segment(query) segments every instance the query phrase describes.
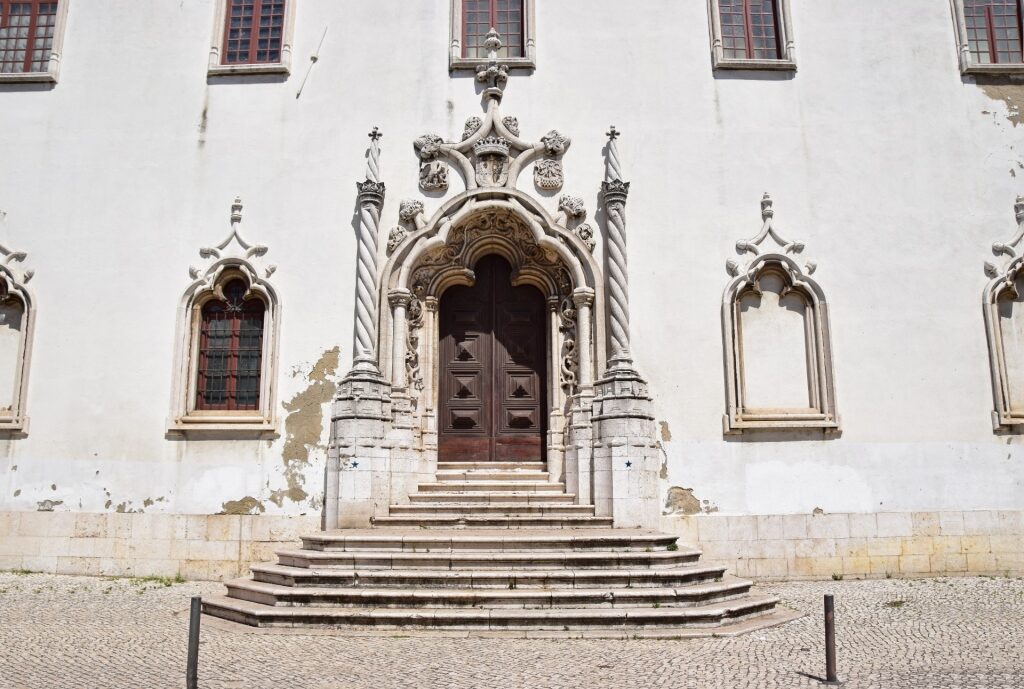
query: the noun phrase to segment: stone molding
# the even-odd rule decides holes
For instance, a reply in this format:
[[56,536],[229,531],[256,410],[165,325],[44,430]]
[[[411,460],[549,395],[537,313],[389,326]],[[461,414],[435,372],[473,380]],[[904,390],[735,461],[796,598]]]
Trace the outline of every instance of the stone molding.
[[224,43],[227,1],[223,0],[214,0],[214,26],[209,53],[207,72],[208,77],[278,74],[290,75],[294,40],[295,10],[298,0],[285,0],[285,14],[282,32],[281,59],[279,63],[225,65],[221,63],[221,57],[224,51]]
[[[811,276],[817,268],[815,261],[800,258],[804,248],[804,243],[783,238],[775,228],[773,202],[766,192],[761,202],[763,224],[760,233],[752,239],[737,241],[736,248],[741,258],[727,260],[727,270],[733,277],[724,291],[722,307],[723,338],[725,347],[727,412],[724,418],[724,430],[726,434],[740,433],[748,429],[823,429],[833,432],[839,432],[840,422],[836,409],[831,336],[827,302],[823,290]],[[759,280],[767,272],[775,272],[784,278],[787,293],[792,291],[803,296],[807,306],[804,335],[810,398],[810,408],[749,408],[745,399],[744,352],[739,322],[739,301],[747,291],[760,292]]]
[[55,21],[50,58],[46,70],[41,72],[11,73],[0,73],[0,83],[50,83],[54,84],[58,82],[63,52],[63,46],[67,23],[69,0],[57,0],[58,4]]
[[[34,275],[34,271],[25,269],[20,265],[28,257],[25,252],[10,250],[0,243],[0,304],[12,299],[20,303],[23,310],[23,318],[14,368],[12,397],[10,409],[0,411],[0,431],[26,433],[29,425],[29,419],[26,413],[28,382],[31,360],[32,345],[36,316],[36,300],[32,291],[27,285]],[[4,218],[6,214],[0,213],[0,219]]]
[[782,57],[778,59],[739,59],[725,57],[719,0],[708,0],[708,5],[711,41],[712,65],[714,69],[773,70],[796,71],[797,67],[791,4],[791,0],[775,0],[778,4],[778,21],[779,43],[782,47]]
[[[462,56],[463,40],[463,6],[464,0],[450,0],[450,30],[449,71],[468,70],[476,71],[479,66],[487,65],[488,58],[468,58]],[[501,62],[508,65],[512,69],[532,70],[536,68],[536,0],[524,0],[523,14],[524,22],[524,57],[518,58],[502,58]]]
[[[962,74],[994,74],[998,75],[1019,74],[1024,74],[1024,63],[994,64],[987,64],[975,62],[971,54],[963,0],[950,0],[951,9],[954,22],[954,26],[957,42],[957,49],[960,68]],[[1018,0],[1018,10],[1022,9]]]
[[1014,206],[1015,216],[1018,227],[1014,236],[1006,243],[996,242],[991,246],[996,259],[984,262],[985,273],[990,279],[983,292],[983,306],[993,391],[994,408],[992,420],[994,430],[1024,432],[1024,400],[1016,403],[1011,394],[1012,383],[1006,359],[1004,338],[1000,313],[1000,301],[1007,298],[1018,299],[1023,296],[1017,286],[1018,281],[1024,278],[1020,271],[1024,266],[1024,255],[1020,254],[1024,246],[1024,196],[1018,196]]
[[[199,253],[206,263],[200,267],[190,266],[189,274],[193,281],[185,290],[178,307],[171,408],[168,426],[170,432],[235,431],[262,433],[274,432],[276,425],[276,387],[281,306],[277,292],[269,281],[277,266],[262,261],[268,250],[266,246],[250,243],[241,236],[242,201],[237,197],[231,207],[231,232],[219,245],[200,249]],[[252,411],[212,411],[196,409],[196,386],[202,306],[209,300],[223,297],[221,290],[228,281],[238,276],[250,287],[246,297],[257,297],[266,304],[265,311],[259,409]]]

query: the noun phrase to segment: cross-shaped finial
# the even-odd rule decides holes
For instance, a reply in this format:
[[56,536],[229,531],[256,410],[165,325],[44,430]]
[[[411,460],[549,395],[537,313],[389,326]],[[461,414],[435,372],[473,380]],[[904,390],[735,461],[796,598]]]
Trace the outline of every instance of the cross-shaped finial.
[[609,139],[613,141],[621,135],[621,132],[617,131],[614,125],[612,125],[609,132],[605,133],[609,138]]
[[368,135],[372,141],[376,141],[382,137],[382,133],[380,133],[378,126],[374,126],[373,130]]

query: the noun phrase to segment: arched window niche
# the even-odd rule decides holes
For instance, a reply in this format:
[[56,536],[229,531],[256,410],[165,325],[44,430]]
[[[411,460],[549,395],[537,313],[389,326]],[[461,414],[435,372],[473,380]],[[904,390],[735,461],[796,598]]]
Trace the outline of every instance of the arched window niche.
[[1024,271],[1024,256],[1019,256],[1024,238],[1024,197],[1018,197],[1015,204],[1015,213],[1018,224],[1017,233],[1008,243],[993,243],[993,251],[997,259],[985,263],[985,272],[991,278],[983,293],[984,317],[989,351],[994,403],[992,418],[994,431],[1024,432]]
[[836,412],[830,330],[827,304],[822,288],[809,276],[817,268],[813,261],[798,262],[804,244],[783,239],[774,228],[772,201],[766,193],[762,201],[763,228],[758,237],[737,242],[737,250],[748,259],[745,264],[733,258],[726,265],[733,277],[726,289],[723,300],[723,325],[727,386],[727,412],[724,418],[724,433],[735,434],[750,429],[820,429],[830,432],[839,431],[839,419]]
[[11,251],[0,245],[0,330],[0,432],[27,432],[29,419],[26,413],[26,399],[36,307],[34,296],[25,284],[32,278],[33,271],[20,269],[17,264],[26,258],[26,253]]
[[232,207],[232,232],[218,247],[200,249],[200,256],[209,262],[205,268],[189,268],[194,281],[184,293],[179,306],[173,400],[169,428],[170,432],[215,431],[248,431],[266,433],[274,431],[277,358],[280,306],[276,292],[267,280],[275,271],[275,266],[264,266],[260,260],[268,248],[247,243],[239,232],[242,204],[238,199]]

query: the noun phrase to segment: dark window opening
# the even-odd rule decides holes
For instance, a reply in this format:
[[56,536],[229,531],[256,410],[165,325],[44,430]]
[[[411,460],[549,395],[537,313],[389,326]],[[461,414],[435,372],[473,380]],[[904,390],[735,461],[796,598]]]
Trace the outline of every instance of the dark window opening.
[[774,60],[782,58],[782,54],[779,33],[779,14],[777,0],[720,0],[720,16],[724,54],[726,59],[751,59]]
[[484,42],[488,33],[493,26],[500,34],[503,46],[498,52],[500,58],[517,58],[524,57],[524,0],[463,0],[463,58],[487,58],[487,52]]
[[243,280],[235,279],[224,286],[225,300],[210,301],[203,306],[199,350],[196,409],[203,410],[255,410],[259,409],[265,306],[264,302],[255,298],[245,299],[247,288]]

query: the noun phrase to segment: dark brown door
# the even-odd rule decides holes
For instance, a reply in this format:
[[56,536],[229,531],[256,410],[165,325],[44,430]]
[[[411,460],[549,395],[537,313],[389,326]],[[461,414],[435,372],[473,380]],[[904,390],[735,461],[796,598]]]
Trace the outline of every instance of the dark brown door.
[[532,286],[511,286],[511,268],[505,260],[496,256],[487,256],[479,261],[474,269],[477,281],[473,287],[455,286],[443,293],[440,305],[440,324],[439,461],[494,461],[519,462],[544,460],[547,417],[545,347],[545,306],[542,294]]

